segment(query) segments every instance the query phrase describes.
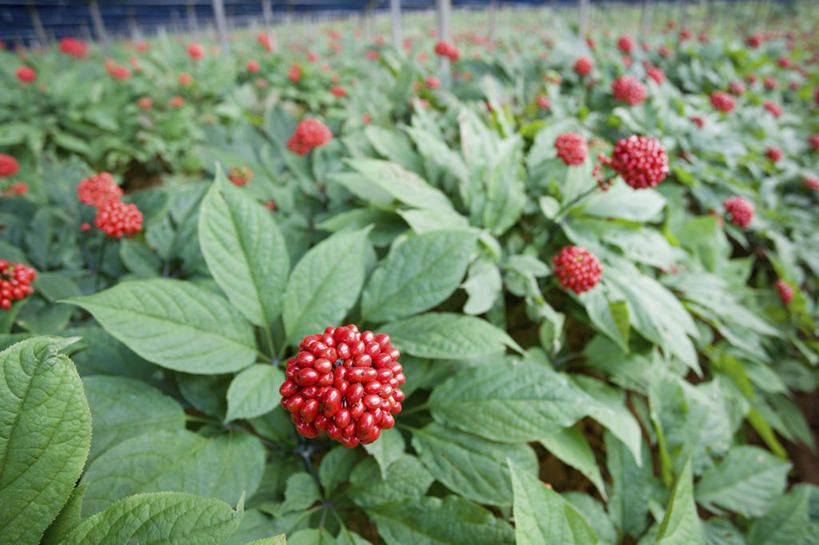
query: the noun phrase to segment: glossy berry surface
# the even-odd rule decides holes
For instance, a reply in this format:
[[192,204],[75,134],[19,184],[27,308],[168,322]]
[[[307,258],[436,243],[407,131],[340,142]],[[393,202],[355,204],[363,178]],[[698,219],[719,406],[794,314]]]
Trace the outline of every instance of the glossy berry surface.
[[394,414],[401,412],[404,394],[399,387],[405,382],[402,365],[398,361],[401,352],[390,345],[390,336],[369,331],[360,332],[355,324],[342,327],[327,327],[323,333],[307,336],[301,342],[296,356],[286,363],[286,380],[280,388],[281,404],[289,413],[298,433],[311,439],[324,432],[331,438],[350,448],[360,444],[368,444],[379,438],[382,429],[394,427]]
[[35,270],[20,263],[12,263],[4,259],[0,259],[0,310],[7,310],[11,308],[13,301],[20,300],[33,293],[34,289],[30,286],[36,276]]
[[81,181],[77,188],[77,194],[79,202],[89,205],[98,207],[109,201],[115,201],[120,199],[123,193],[121,188],[117,185],[112,176],[107,171],[94,175]]
[[654,188],[669,174],[668,158],[667,153],[657,139],[633,135],[628,138],[618,141],[613,151],[609,165],[618,172],[627,184],[636,189]]
[[94,222],[96,226],[105,232],[108,237],[120,238],[124,235],[132,236],[133,234],[142,230],[143,215],[134,204],[126,204],[118,200],[109,200],[99,206]]
[[583,247],[573,246],[567,246],[562,248],[559,254],[553,258],[554,270],[564,288],[570,289],[579,294],[590,290],[601,280],[602,268],[596,256]]
[[736,225],[743,228],[748,227],[752,220],[755,211],[752,203],[741,197],[737,196],[733,196],[725,200],[723,204],[725,210],[731,217],[731,222]]
[[619,78],[611,83],[612,92],[615,99],[625,102],[632,106],[638,105],[647,99],[647,92],[645,86],[635,77],[626,75]]
[[332,139],[332,134],[329,128],[319,120],[310,118],[301,121],[294,132],[289,138],[287,142],[287,148],[291,151],[300,155],[305,155],[310,151],[327,143]]
[[588,154],[588,148],[586,140],[581,134],[574,132],[560,134],[555,141],[555,145],[557,156],[561,158],[566,165],[579,165],[584,163]]

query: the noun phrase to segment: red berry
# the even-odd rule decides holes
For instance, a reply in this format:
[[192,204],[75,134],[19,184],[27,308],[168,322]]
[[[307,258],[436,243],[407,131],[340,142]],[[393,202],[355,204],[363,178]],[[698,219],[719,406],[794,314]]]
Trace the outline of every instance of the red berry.
[[579,294],[589,290],[600,281],[602,270],[598,259],[585,248],[574,246],[568,246],[561,249],[560,253],[553,258],[555,273],[564,287],[572,290]]
[[329,129],[320,120],[308,118],[301,121],[294,132],[287,141],[287,145],[288,149],[300,155],[304,155],[313,149],[321,146],[332,140],[332,134]]
[[82,180],[77,187],[77,194],[79,202],[89,205],[99,207],[104,203],[108,201],[115,201],[120,199],[123,193],[121,188],[117,185],[110,173],[103,172]]
[[126,234],[130,237],[135,233],[142,230],[143,215],[134,204],[126,204],[118,200],[109,200],[102,203],[98,208],[94,223],[99,228],[105,232],[109,237],[120,238]]
[[594,63],[592,59],[588,57],[581,57],[576,60],[574,66],[574,70],[579,76],[584,77],[590,73],[593,68]]
[[754,207],[752,203],[741,197],[737,196],[733,196],[725,200],[723,205],[727,213],[731,215],[731,222],[740,227],[744,228],[749,226],[754,215]]
[[37,75],[35,70],[27,66],[22,66],[17,70],[16,75],[18,79],[22,82],[27,83],[33,83],[36,79]]
[[638,105],[646,100],[648,95],[644,85],[636,78],[632,76],[625,75],[612,82],[611,86],[614,98],[625,102],[632,106]]
[[784,305],[788,305],[792,300],[794,296],[794,290],[786,281],[782,279],[778,279],[775,284],[777,290],[780,298]]
[[17,160],[13,157],[5,154],[0,154],[0,178],[12,176],[18,172],[19,168],[19,164]]
[[584,163],[588,154],[588,149],[585,137],[578,133],[574,132],[560,134],[555,141],[555,147],[557,151],[557,156],[561,158],[566,165],[579,165]]
[[726,93],[715,91],[710,95],[710,102],[715,109],[729,114],[735,107],[735,99]]
[[630,54],[634,47],[634,43],[632,38],[627,35],[623,35],[618,39],[617,44],[619,50],[626,54]]

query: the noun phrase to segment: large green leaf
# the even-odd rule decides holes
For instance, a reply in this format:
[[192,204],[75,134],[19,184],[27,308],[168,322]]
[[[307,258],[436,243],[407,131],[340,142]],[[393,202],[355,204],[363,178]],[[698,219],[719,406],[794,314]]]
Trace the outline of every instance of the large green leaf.
[[575,427],[570,427],[553,434],[547,435],[540,439],[541,444],[556,457],[579,471],[590,480],[598,490],[605,500],[607,495],[600,471],[593,452],[584,434]]
[[665,198],[653,189],[634,189],[623,183],[615,183],[607,192],[598,192],[592,195],[585,201],[583,211],[586,214],[599,217],[610,218],[617,218],[639,222],[647,222],[656,218],[666,204]]
[[512,529],[506,522],[496,518],[488,511],[481,507],[456,496],[448,496],[442,499],[430,497],[384,504],[368,509],[368,513],[377,526],[381,536],[388,545],[461,545],[465,543],[472,545],[498,545],[511,544],[515,541]]
[[[366,185],[355,187],[348,186],[349,189],[365,200],[369,200],[370,188],[374,188],[379,192],[389,194],[393,199],[413,207],[451,212],[453,207],[446,195],[430,185],[416,174],[405,169],[394,163],[386,161],[370,159],[348,159],[345,161],[365,179]],[[343,183],[349,178],[338,178]]]
[[457,359],[481,356],[502,351],[504,345],[520,350],[519,346],[506,332],[479,318],[449,313],[428,313],[390,323],[381,327],[379,331],[389,334],[392,340],[392,344],[404,352],[418,357],[442,359]]
[[713,511],[715,506],[733,511],[747,517],[758,517],[766,512],[776,498],[784,492],[787,475],[791,465],[763,449],[752,446],[734,446],[721,463],[705,471],[695,489],[696,500]]
[[382,430],[379,440],[369,444],[363,445],[364,449],[376,460],[380,468],[382,478],[386,478],[388,467],[401,456],[405,449],[405,443],[402,435],[395,427],[387,430]]
[[407,454],[403,454],[389,465],[387,475],[382,475],[376,462],[371,458],[365,458],[355,467],[350,476],[350,485],[346,494],[358,505],[365,509],[383,504],[410,499],[419,499],[424,495],[434,479],[421,462],[415,457]]
[[279,390],[285,379],[283,372],[279,368],[266,364],[256,364],[240,372],[232,381],[227,391],[227,409],[226,422],[240,418],[245,419],[260,416],[272,410],[279,404],[281,397]]
[[810,489],[808,485],[801,484],[796,486],[787,494],[776,499],[764,516],[753,521],[748,536],[748,545],[808,545],[815,542],[808,539],[811,534],[811,521],[815,525],[815,514],[809,511],[809,503]]
[[588,413],[588,407],[593,401],[564,376],[542,365],[527,361],[517,363],[506,360],[490,365],[478,366],[465,369],[436,388],[429,399],[429,405],[434,419],[444,425],[452,426],[494,441],[510,443],[534,441],[571,425]]
[[222,545],[239,525],[242,514],[223,502],[213,498],[204,498],[189,494],[173,492],[141,494],[128,497],[116,503],[107,509],[87,519],[74,530],[61,545],[113,544],[138,543],[144,545]]
[[702,529],[693,496],[693,485],[690,461],[684,467],[676,482],[667,506],[666,511],[655,541],[655,545],[705,545]]
[[517,545],[559,544],[564,545],[595,545],[599,542],[594,531],[582,515],[556,492],[549,488],[534,475],[522,470],[509,460],[514,497],[515,536]]
[[144,382],[130,378],[98,375],[84,378],[83,383],[92,415],[93,433],[89,458],[89,463],[109,448],[127,439],[152,431],[175,431],[183,429],[185,425],[185,415],[179,403]]
[[[606,430],[604,434],[605,447],[607,455],[607,468],[613,482],[608,504],[608,508],[613,520],[619,531],[625,534],[638,535],[645,529],[648,507],[645,498],[649,497],[652,485],[652,471],[651,464],[645,463],[640,467],[636,462],[634,457],[625,444],[613,435],[610,431]],[[647,445],[643,442],[641,458],[650,460]]]
[[256,490],[261,480],[265,457],[264,448],[258,439],[245,432],[232,433],[209,439],[189,431],[182,430],[174,432],[161,431],[142,435],[125,441],[110,449],[90,464],[81,481],[89,484],[83,499],[83,515],[88,516],[107,508],[116,501],[129,495],[147,492],[177,491],[218,498],[227,501],[236,501],[243,493],[248,497]]
[[257,355],[252,327],[223,297],[188,282],[170,279],[152,279],[148,280],[121,283],[112,288],[89,296],[69,299],[73,303],[89,311],[107,331],[145,359],[174,370],[198,374],[213,374],[237,371],[253,363]]
[[454,292],[463,278],[478,235],[468,231],[435,231],[412,237],[395,248],[379,267],[373,273],[362,295],[362,317],[370,321],[385,322],[427,310],[442,302]]
[[252,322],[263,327],[269,327],[281,311],[281,304],[290,264],[285,241],[270,211],[238,189],[227,182],[221,168],[217,168],[216,180],[202,202],[198,226],[200,246],[211,274],[236,308]]
[[283,306],[283,318],[288,340],[294,341],[310,334],[321,332],[329,325],[335,325],[343,318],[356,302],[364,280],[364,254],[369,228],[357,231],[337,233],[321,242],[309,251],[292,270],[286,291]]
[[57,352],[74,343],[75,338],[51,338],[37,337],[15,344],[0,353],[0,507],[0,543],[20,545],[37,544],[45,530],[67,501],[82,470],[91,445],[91,415],[81,381],[71,360]]
[[522,471],[536,475],[538,467],[534,451],[526,444],[507,444],[488,441],[480,437],[434,423],[413,432],[412,444],[419,456],[434,478],[444,484],[454,492],[470,500],[485,504],[509,506],[512,502],[512,493],[508,467],[505,462],[508,458]]

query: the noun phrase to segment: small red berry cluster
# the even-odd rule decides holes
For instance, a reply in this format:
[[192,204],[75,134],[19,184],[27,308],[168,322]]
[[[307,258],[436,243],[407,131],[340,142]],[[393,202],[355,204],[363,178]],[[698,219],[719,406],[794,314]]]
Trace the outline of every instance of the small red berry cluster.
[[[815,134],[813,134],[810,136],[808,141],[810,146],[813,150],[819,150],[819,133]],[[3,157],[1,156],[0,156],[1,159]]]
[[26,66],[21,66],[16,72],[16,76],[21,82],[26,83],[31,83],[36,80],[37,74],[35,70],[30,67]]
[[434,50],[437,55],[443,57],[447,57],[453,62],[457,61],[460,57],[460,53],[457,47],[451,43],[446,41],[439,41],[436,45]]
[[585,248],[576,246],[567,246],[562,248],[559,254],[553,257],[555,271],[562,285],[578,294],[588,291],[594,287],[601,279],[602,270],[599,260]]
[[665,75],[662,69],[653,65],[649,65],[645,67],[646,72],[646,76],[654,80],[659,86],[663,83],[665,79]]
[[97,207],[108,201],[119,200],[123,193],[121,189],[116,183],[110,173],[104,172],[91,176],[81,181],[77,188],[78,199],[81,203]]
[[775,102],[769,100],[765,100],[763,104],[764,108],[776,118],[780,117],[784,114],[784,110],[781,105]]
[[627,184],[635,189],[655,188],[669,174],[668,158],[667,153],[657,139],[634,135],[627,138],[619,140],[614,149],[611,158],[601,157],[602,161],[616,171],[624,180]]
[[574,70],[579,76],[584,77],[588,75],[592,71],[593,67],[593,62],[591,58],[587,57],[581,57],[576,60],[574,66]]
[[819,191],[819,178],[811,176],[803,176],[803,184],[807,187],[811,189]]
[[566,165],[580,165],[584,163],[588,154],[588,149],[585,137],[576,132],[564,133],[558,136],[555,141],[555,145],[557,156],[561,158]]
[[245,185],[250,182],[253,178],[253,174],[252,170],[247,167],[232,167],[228,173],[228,178],[233,184],[237,186],[241,186]]
[[648,95],[645,86],[637,78],[628,75],[624,75],[612,82],[611,87],[615,99],[623,101],[632,106],[638,105],[646,100]]
[[778,279],[775,283],[775,287],[783,304],[788,305],[792,300],[794,296],[794,290],[786,281],[782,279]]
[[710,97],[710,102],[715,109],[722,112],[729,113],[735,108],[735,99],[730,95],[724,92],[714,91]]
[[746,91],[746,87],[743,81],[735,80],[730,83],[729,89],[730,93],[737,96],[742,96]]
[[774,146],[770,146],[766,151],[766,156],[773,162],[777,162],[782,159],[784,155],[783,151],[779,148]]
[[617,43],[618,49],[627,55],[630,54],[634,47],[634,42],[632,38],[628,35],[624,35],[619,37]]
[[375,334],[371,331],[360,332],[355,324],[342,327],[327,327],[323,334],[309,335],[302,340],[297,356],[289,360],[286,367],[286,380],[280,388],[282,406],[291,413],[291,419],[302,436],[313,438],[324,430],[330,438],[337,440],[347,447],[371,443],[379,438],[381,429],[388,429],[394,426],[393,414],[401,412],[404,393],[399,388],[405,381],[402,366],[398,361],[401,352],[390,346],[390,337],[385,334]]
[[72,37],[64,37],[59,42],[59,50],[63,53],[70,55],[77,59],[86,57],[88,52],[88,44]]
[[304,155],[313,149],[321,146],[332,140],[332,134],[329,128],[319,120],[309,118],[301,121],[297,126],[294,132],[289,138],[287,142],[287,148],[291,151],[299,155]]
[[744,228],[749,226],[754,215],[754,207],[752,203],[742,197],[736,196],[732,196],[724,201],[723,206],[726,211],[731,217],[731,222],[740,227]]
[[34,269],[19,263],[11,263],[4,259],[0,261],[0,309],[7,310],[11,308],[12,301],[17,300],[21,300],[26,296],[33,293],[33,289],[30,285],[35,279],[36,274]]
[[13,157],[9,155],[0,154],[0,178],[12,176],[18,172],[19,168],[19,164],[17,160]]

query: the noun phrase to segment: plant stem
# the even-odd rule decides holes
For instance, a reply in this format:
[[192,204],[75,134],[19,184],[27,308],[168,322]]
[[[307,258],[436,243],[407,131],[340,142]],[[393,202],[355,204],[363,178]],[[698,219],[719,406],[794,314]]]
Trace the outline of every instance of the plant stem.
[[102,241],[96,267],[94,271],[94,275],[95,279],[94,284],[94,290],[95,292],[99,291],[100,273],[104,258],[105,251],[108,240],[107,235]]

